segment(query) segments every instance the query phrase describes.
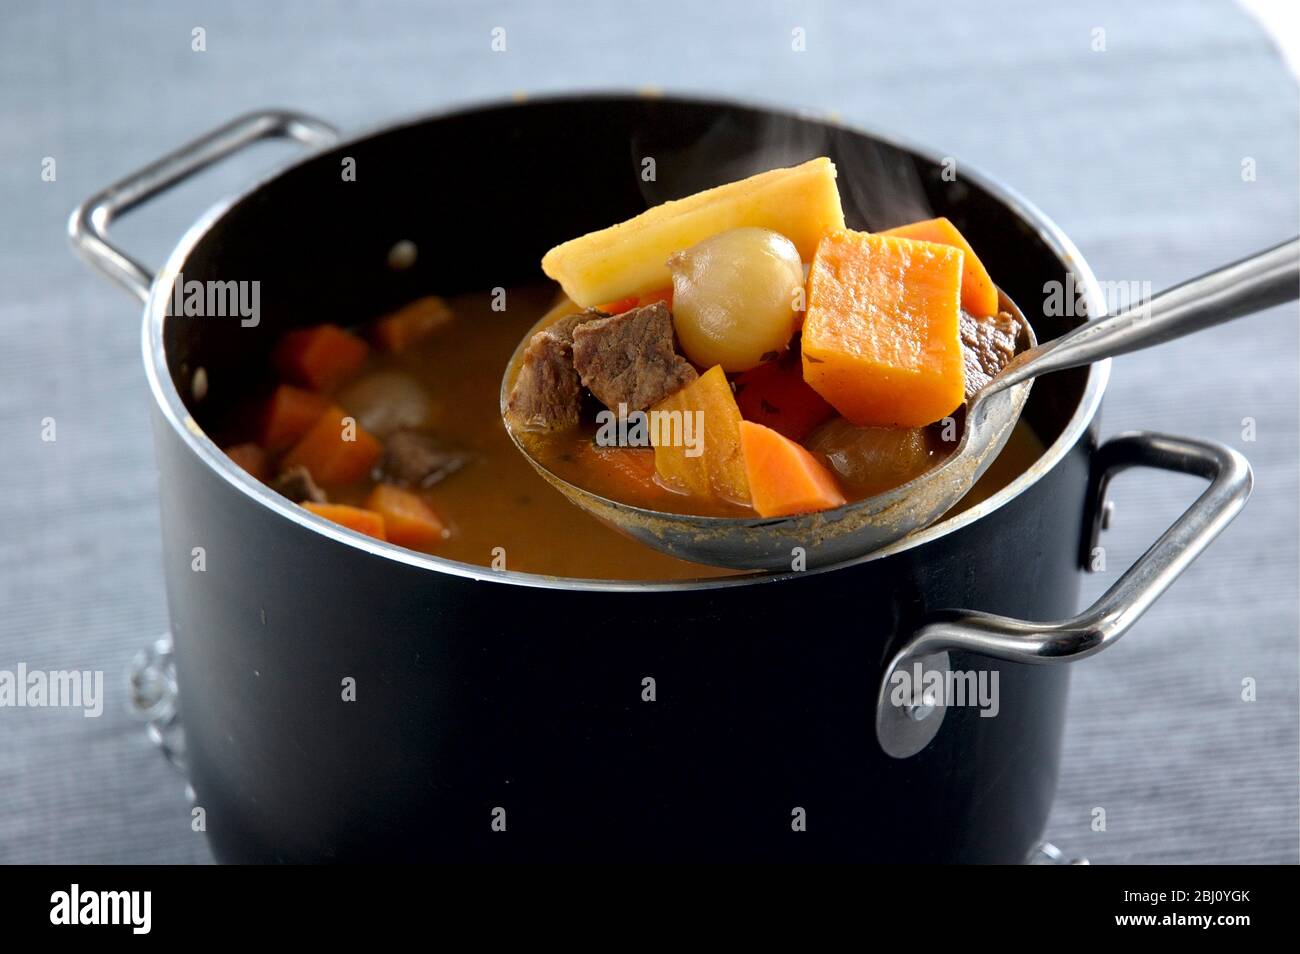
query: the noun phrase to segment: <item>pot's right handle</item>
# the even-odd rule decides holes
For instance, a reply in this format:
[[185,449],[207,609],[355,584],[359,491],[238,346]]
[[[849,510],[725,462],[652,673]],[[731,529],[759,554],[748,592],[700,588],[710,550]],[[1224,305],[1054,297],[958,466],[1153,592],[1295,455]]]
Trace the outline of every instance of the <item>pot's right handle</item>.
[[1090,497],[1099,520],[1106,487],[1115,474],[1131,467],[1144,466],[1191,474],[1209,479],[1211,484],[1175,522],[1091,607],[1074,617],[1054,622],[1036,623],[974,611],[945,611],[931,617],[894,655],[885,670],[877,700],[875,729],[883,750],[902,759],[920,751],[938,731],[944,708],[916,705],[897,705],[892,701],[895,673],[919,661],[924,669],[946,668],[946,661],[927,665],[925,661],[954,650],[1020,663],[1057,664],[1085,658],[1116,642],[1240,511],[1251,493],[1253,478],[1249,464],[1240,453],[1222,444],[1150,433],[1134,433],[1117,436],[1098,449],[1094,457]]
[[69,236],[74,247],[89,264],[143,301],[147,301],[153,281],[150,271],[109,241],[107,229],[113,219],[218,161],[259,140],[275,137],[289,138],[312,148],[324,147],[335,142],[339,134],[331,125],[308,116],[280,109],[247,114],[185,145],[89,198],[74,210],[69,221]]

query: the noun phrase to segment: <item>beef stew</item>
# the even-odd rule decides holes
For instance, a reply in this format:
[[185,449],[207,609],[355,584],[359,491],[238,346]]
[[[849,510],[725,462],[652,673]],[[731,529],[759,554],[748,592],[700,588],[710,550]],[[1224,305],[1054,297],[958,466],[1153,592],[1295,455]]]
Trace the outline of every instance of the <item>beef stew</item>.
[[[471,564],[571,577],[674,580],[726,574],[652,551],[571,507],[514,449],[506,426],[552,474],[605,497],[665,512],[734,516],[807,512],[895,487],[944,459],[961,402],[1015,354],[1014,322],[987,307],[991,281],[956,228],[942,219],[871,235],[844,230],[831,163],[816,160],[660,206],[627,223],[554,248],[542,262],[565,292],[539,286],[444,298],[431,294],[357,324],[350,316],[290,330],[271,349],[275,386],[217,425],[232,459],[267,486],[313,513],[387,542]],[[911,340],[943,374],[882,396],[834,370],[875,347],[878,367],[895,361]],[[1008,483],[1042,451],[1033,435],[1021,424],[1003,458],[961,505],[966,507]],[[904,274],[941,297],[940,303],[874,301],[863,314],[845,316],[878,290],[881,268],[887,279]],[[644,432],[646,411],[669,418],[669,440]],[[845,343],[869,318],[894,310],[863,342]],[[511,388],[503,408],[497,382],[514,354]],[[657,266],[645,250],[673,250]],[[625,295],[599,302],[614,281]]]
[[[208,422],[209,430],[224,437],[233,460],[272,488],[328,519],[348,521],[352,512],[326,508],[340,505],[364,511],[377,487],[400,487],[426,503],[442,526],[441,533],[429,533],[426,521],[415,520],[416,533],[386,530],[387,541],[464,563],[575,578],[684,580],[725,575],[730,571],[683,562],[654,551],[614,531],[573,507],[538,475],[514,447],[501,421],[498,378],[520,339],[550,307],[555,293],[550,285],[507,290],[505,311],[494,311],[488,292],[449,297],[444,303],[451,318],[395,352],[372,335],[386,315],[349,327],[355,339],[372,342],[363,365],[331,395],[281,385],[252,397],[251,407],[227,412],[224,419]],[[376,438],[383,448],[371,469],[355,481],[320,484],[306,467],[284,467],[286,434],[304,435],[315,422],[301,419],[325,413],[335,402],[362,426],[373,423],[376,403],[405,420],[423,414],[422,427],[397,427]],[[554,472],[612,498],[640,492],[667,509],[685,499],[654,482],[654,449],[606,448],[595,443],[595,425],[589,420],[575,428],[536,435]],[[990,496],[1020,473],[1043,452],[1039,441],[1021,424],[1006,451],[962,506]],[[357,402],[357,385],[377,380],[383,388]],[[359,531],[374,530],[375,522],[366,517]]]
[[[596,470],[631,478],[612,484],[618,502],[667,513],[723,517],[780,517],[811,513],[883,493],[922,475],[947,457],[961,437],[960,416],[965,403],[1014,357],[1023,329],[1019,320],[999,310],[998,289],[965,237],[945,218],[919,221],[874,234],[845,228],[832,163],[825,158],[756,175],[653,208],[623,223],[567,242],[548,252],[541,264],[570,300],[555,307],[520,351],[503,418],[524,451],[551,473],[590,491]],[[604,451],[577,454],[561,434],[572,430]],[[589,297],[613,289],[622,297],[600,304]],[[582,462],[574,480],[561,471],[576,458]],[[645,286],[668,280],[669,287],[647,291]]]

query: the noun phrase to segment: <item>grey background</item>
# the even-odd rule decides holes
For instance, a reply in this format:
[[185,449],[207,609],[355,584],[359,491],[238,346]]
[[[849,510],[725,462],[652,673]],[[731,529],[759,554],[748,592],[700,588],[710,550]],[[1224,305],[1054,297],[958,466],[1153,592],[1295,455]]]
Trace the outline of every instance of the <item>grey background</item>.
[[[105,669],[110,695],[102,719],[59,710],[0,709],[0,862],[194,862],[210,858],[201,836],[191,833],[184,787],[126,713],[124,671],[132,654],[165,628],[156,497],[136,304],[75,262],[63,238],[67,212],[89,193],[239,112],[273,104],[302,109],[350,129],[451,103],[528,92],[617,86],[718,93],[825,111],[932,145],[1014,185],[1059,221],[1103,280],[1150,281],[1156,290],[1297,232],[1297,88],[1260,26],[1228,2],[916,4],[657,3],[487,4],[222,3],[4,3],[0,15],[0,668]],[[1117,648],[1076,667],[1060,795],[1047,834],[1067,852],[1101,862],[1295,862],[1297,858],[1297,310],[1292,306],[1116,363],[1103,418],[1106,433],[1141,427],[1217,439],[1241,448],[1254,463],[1258,489],[1244,514]],[[1087,596],[1097,596],[1199,490],[1195,481],[1138,472],[1116,483],[1117,525],[1105,538],[1110,569],[1087,582]],[[157,262],[201,209],[290,151],[277,145],[220,169],[122,223],[116,235],[147,261]],[[507,27],[508,52],[490,53],[489,30]],[[1258,702],[1240,702],[1241,680],[1258,680]],[[39,440],[44,416],[57,418],[57,442]],[[207,29],[207,52],[191,51],[191,28]],[[807,53],[790,51],[793,27],[806,29]],[[56,158],[57,181],[40,180],[43,157]],[[1242,181],[1242,157],[1256,160],[1257,181]],[[1091,830],[1093,808],[1106,809],[1107,831]],[[1242,441],[1244,417],[1257,421],[1258,440]],[[1092,51],[1093,27],[1106,29],[1106,51]]]

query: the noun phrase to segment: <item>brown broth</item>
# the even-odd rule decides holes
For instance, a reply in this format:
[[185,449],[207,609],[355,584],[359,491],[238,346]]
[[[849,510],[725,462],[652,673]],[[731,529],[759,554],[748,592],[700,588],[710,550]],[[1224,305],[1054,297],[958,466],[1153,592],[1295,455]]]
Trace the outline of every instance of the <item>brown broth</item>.
[[1005,446],[971,490],[946,513],[945,517],[953,517],[985,501],[1024,473],[1045,452],[1045,447],[1030,427],[1021,419],[1015,425]]
[[[397,368],[414,375],[430,391],[435,408],[432,430],[444,441],[473,451],[473,461],[423,494],[452,528],[451,536],[430,553],[463,563],[492,566],[496,547],[503,550],[506,570],[578,578],[666,580],[721,576],[731,571],[684,562],[656,552],[611,529],[569,503],[538,475],[512,442],[501,419],[499,398],[502,373],[520,340],[555,298],[553,286],[509,290],[506,311],[493,311],[488,294],[469,294],[448,299],[455,318],[427,341],[400,355],[377,354],[368,369]],[[359,503],[368,488],[359,486],[331,496],[344,502]]]
[[[673,580],[730,575],[731,571],[689,563],[659,553],[609,528],[571,504],[539,476],[509,438],[501,418],[499,398],[502,373],[519,343],[556,298],[553,285],[509,290],[506,311],[493,311],[489,294],[468,294],[449,299],[455,318],[426,341],[401,355],[375,354],[365,370],[400,369],[418,378],[429,391],[436,409],[431,429],[444,441],[473,451],[473,461],[422,494],[451,526],[451,536],[430,552],[443,558],[491,567],[497,547],[504,555],[506,569],[561,577],[636,580]],[[1044,450],[1027,426],[1019,423],[1007,448],[954,513],[992,495],[1025,470]],[[590,441],[590,435],[576,432],[561,440],[550,460],[553,472],[606,496],[619,497],[618,479],[590,468],[580,472],[582,461],[564,450],[563,441]],[[660,486],[657,496],[636,502],[659,509],[688,513],[694,502]],[[369,484],[340,489],[330,487],[332,500],[360,505]],[[752,515],[751,511],[737,507],[733,515]]]

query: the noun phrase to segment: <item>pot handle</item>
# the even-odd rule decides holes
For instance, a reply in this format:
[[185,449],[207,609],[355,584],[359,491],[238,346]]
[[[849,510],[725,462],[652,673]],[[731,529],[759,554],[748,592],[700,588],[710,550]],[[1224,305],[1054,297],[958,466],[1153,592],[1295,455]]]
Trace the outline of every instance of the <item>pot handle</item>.
[[322,148],[336,141],[339,133],[327,123],[302,114],[278,110],[269,110],[244,115],[183,146],[89,198],[73,211],[68,226],[70,239],[77,252],[92,266],[144,302],[148,299],[154,276],[149,270],[110,242],[107,231],[112,220],[211,165],[259,140],[276,137],[289,138],[311,148]]
[[1117,641],[1241,510],[1252,491],[1253,478],[1249,464],[1239,452],[1217,443],[1144,432],[1119,435],[1101,446],[1094,455],[1089,497],[1094,537],[1103,520],[1105,492],[1110,480],[1122,471],[1139,465],[1209,478],[1211,484],[1169,528],[1092,606],[1070,619],[1036,623],[975,611],[947,610],[932,615],[893,656],[885,670],[876,704],[876,735],[884,751],[901,759],[919,752],[936,735],[944,714],[942,705],[919,704],[897,705],[891,699],[895,673],[919,662],[924,670],[947,669],[946,652],[967,652],[1024,664],[1061,664],[1091,656]]

